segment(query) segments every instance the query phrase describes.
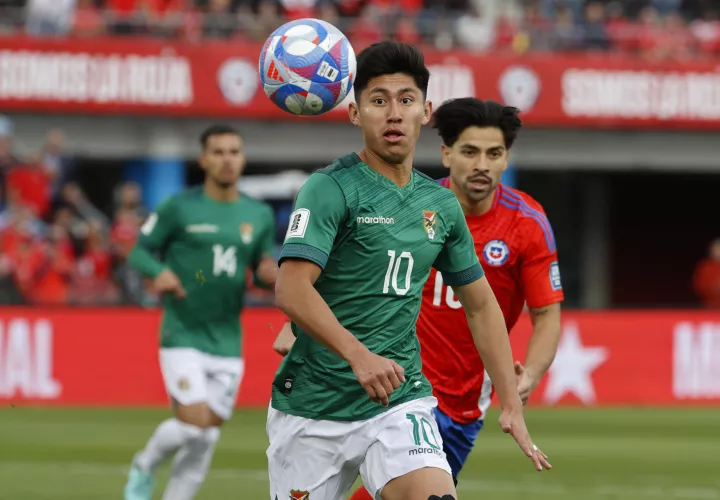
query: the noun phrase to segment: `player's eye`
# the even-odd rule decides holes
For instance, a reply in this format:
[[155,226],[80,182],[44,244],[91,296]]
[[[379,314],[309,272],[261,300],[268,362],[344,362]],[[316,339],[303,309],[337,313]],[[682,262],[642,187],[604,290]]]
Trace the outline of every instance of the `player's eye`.
[[475,151],[471,150],[465,150],[464,152],[463,150],[463,155],[469,158],[474,156],[475,155]]
[[379,105],[383,105],[385,102],[385,100],[381,98],[376,98],[373,100],[374,104]]
[[401,99],[401,102],[406,105],[412,104],[413,100],[413,99],[409,97],[405,97]]

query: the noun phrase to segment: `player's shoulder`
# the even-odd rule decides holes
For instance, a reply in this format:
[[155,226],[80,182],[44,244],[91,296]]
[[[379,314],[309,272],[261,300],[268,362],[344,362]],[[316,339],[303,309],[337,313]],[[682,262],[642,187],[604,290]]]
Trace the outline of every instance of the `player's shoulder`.
[[520,215],[526,215],[532,211],[538,212],[545,216],[545,212],[543,206],[529,194],[516,188],[513,188],[504,184],[499,184],[498,191],[500,197],[500,201],[506,202],[505,205],[510,205],[514,208],[523,209],[517,211],[522,212]]
[[175,209],[202,199],[203,197],[203,190],[202,186],[195,186],[193,187],[187,188],[166,198],[158,205],[158,210],[166,209],[165,210]]
[[327,176],[336,180],[336,181],[357,175],[357,170],[353,168],[361,164],[362,162],[357,154],[352,153],[347,155],[337,158],[328,165],[313,172],[313,175],[318,174]]
[[551,224],[541,204],[526,192],[501,184],[498,189],[498,203],[505,217],[513,220],[519,230],[518,234],[522,239],[544,241],[550,251],[555,251],[556,244]]
[[259,212],[267,212],[272,213],[273,211],[272,206],[268,203],[260,199],[245,193],[241,191],[241,201],[248,207]]

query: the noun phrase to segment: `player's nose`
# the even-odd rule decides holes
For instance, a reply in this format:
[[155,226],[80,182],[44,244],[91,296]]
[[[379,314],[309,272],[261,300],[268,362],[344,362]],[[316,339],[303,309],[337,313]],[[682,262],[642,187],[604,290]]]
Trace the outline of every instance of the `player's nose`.
[[387,107],[387,121],[389,122],[396,123],[402,121],[402,117],[401,108],[400,104],[396,102],[391,102]]

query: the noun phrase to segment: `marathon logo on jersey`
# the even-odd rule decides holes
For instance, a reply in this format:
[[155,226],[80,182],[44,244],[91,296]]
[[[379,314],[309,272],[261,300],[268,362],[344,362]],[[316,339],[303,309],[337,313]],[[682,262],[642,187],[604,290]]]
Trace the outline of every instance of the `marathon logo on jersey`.
[[394,218],[378,217],[364,217],[360,216],[355,219],[358,224],[395,224]]
[[297,490],[291,490],[289,496],[290,500],[310,500],[309,492],[305,491]]
[[311,212],[307,209],[301,208],[296,210],[291,214],[288,228],[285,239],[294,238],[304,238],[308,225]]
[[409,456],[414,456],[428,454],[435,454],[440,456],[442,453],[440,449],[429,447],[422,447],[420,448],[412,449],[408,451]]
[[436,211],[432,211],[425,210],[423,213],[423,224],[424,228],[427,233],[430,240],[434,239],[436,228],[437,215]]
[[484,257],[487,263],[492,266],[502,266],[508,259],[510,254],[508,245],[503,240],[492,240],[485,245],[483,252]]
[[551,287],[554,291],[558,291],[562,289],[562,284],[558,262],[554,261],[550,266],[550,270],[549,275],[550,279]]
[[217,225],[209,224],[195,224],[186,226],[186,232],[191,233],[216,233],[219,231],[219,227]]
[[241,239],[243,243],[248,244],[252,242],[253,236],[253,225],[250,223],[242,223],[240,226],[240,233]]

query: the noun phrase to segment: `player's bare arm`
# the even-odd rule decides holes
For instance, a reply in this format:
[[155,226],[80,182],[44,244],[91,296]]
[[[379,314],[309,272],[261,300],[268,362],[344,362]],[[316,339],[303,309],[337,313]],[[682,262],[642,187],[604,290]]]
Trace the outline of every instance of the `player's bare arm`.
[[372,353],[351,333],[340,325],[330,308],[313,286],[321,272],[321,268],[313,262],[299,259],[284,259],[279,269],[275,290],[277,306],[315,340],[332,351],[350,364],[356,377],[371,399],[387,407],[391,393],[405,381],[404,369],[395,362]]
[[477,350],[492,380],[501,404],[500,424],[503,431],[512,435],[520,447],[531,460],[538,471],[551,467],[545,454],[533,444],[525,424],[521,400],[517,391],[511,351],[503,315],[487,280],[485,276],[467,285],[452,287],[458,299],[462,303]]
[[533,326],[533,332],[529,342],[524,365],[516,360],[515,369],[519,394],[524,404],[526,404],[531,394],[553,362],[561,333],[561,309],[560,302],[543,307],[530,308],[529,313]]

